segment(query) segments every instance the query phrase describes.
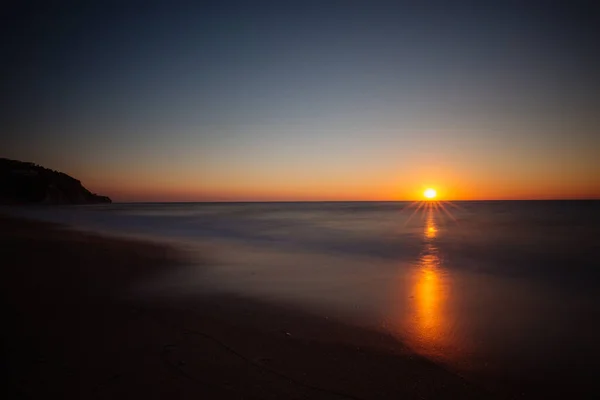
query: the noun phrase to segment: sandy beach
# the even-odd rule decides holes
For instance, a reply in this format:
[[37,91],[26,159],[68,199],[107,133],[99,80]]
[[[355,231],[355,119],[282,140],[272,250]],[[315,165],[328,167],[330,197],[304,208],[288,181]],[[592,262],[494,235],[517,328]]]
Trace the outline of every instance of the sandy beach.
[[126,294],[133,283],[167,268],[174,268],[185,259],[185,254],[161,244],[113,238],[69,230],[59,225],[3,217],[0,221],[2,272],[3,314],[8,322],[3,331],[3,375],[8,381],[6,387],[11,398],[132,398],[247,398],[266,399],[299,398],[314,399],[489,398],[490,394],[413,353],[389,336],[364,330],[281,306],[228,295],[199,295],[191,301],[158,299],[142,302]]

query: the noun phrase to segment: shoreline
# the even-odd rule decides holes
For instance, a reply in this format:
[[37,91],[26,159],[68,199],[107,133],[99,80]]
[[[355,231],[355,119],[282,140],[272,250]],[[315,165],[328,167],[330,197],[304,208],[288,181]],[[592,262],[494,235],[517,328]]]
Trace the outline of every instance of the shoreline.
[[133,283],[182,262],[186,255],[164,244],[117,238],[72,230],[63,225],[0,216],[0,257],[5,260],[2,279],[3,307],[11,327],[3,332],[5,376],[9,395],[36,398],[53,394],[62,398],[191,397],[234,398],[386,399],[394,398],[491,398],[490,394],[408,349],[391,336],[350,326],[287,307],[229,295],[199,295],[192,299],[154,299],[138,301],[130,296],[122,296]]

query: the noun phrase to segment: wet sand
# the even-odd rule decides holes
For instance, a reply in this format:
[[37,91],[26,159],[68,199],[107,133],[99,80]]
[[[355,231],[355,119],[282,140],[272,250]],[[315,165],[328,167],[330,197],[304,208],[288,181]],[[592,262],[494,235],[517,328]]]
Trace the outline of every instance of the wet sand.
[[491,398],[491,394],[412,352],[390,336],[357,328],[280,305],[264,303],[230,295],[199,295],[192,300],[157,298],[144,302],[129,295],[132,284],[184,263],[186,254],[162,244],[114,238],[69,230],[59,225],[0,217],[0,245],[2,305],[5,323],[2,331],[4,387],[10,398],[176,398],[263,399],[301,398],[306,399],[370,399]]

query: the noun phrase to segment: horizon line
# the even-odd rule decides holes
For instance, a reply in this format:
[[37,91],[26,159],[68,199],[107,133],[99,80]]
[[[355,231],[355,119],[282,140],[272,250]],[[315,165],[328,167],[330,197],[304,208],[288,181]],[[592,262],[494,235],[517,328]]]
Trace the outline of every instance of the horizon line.
[[[210,204],[219,203],[300,203],[391,203],[414,202],[429,202],[430,200],[418,199],[420,200],[219,200],[209,201],[205,200],[191,201],[113,201],[112,204],[140,204],[173,203],[179,204],[202,203]],[[432,200],[432,202],[484,202],[517,201],[522,202],[529,201],[533,202],[550,201],[600,201],[600,198],[551,198],[549,199],[475,199],[471,200],[467,199],[453,200]]]

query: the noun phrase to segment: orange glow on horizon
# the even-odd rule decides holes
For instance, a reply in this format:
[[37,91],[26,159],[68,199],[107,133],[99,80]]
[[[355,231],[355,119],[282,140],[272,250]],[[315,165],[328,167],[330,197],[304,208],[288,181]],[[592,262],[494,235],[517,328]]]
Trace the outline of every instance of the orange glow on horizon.
[[184,174],[150,173],[132,174],[120,173],[119,178],[81,174],[83,184],[93,192],[109,196],[115,201],[191,201],[397,201],[416,201],[507,200],[562,199],[600,199],[600,181],[581,180],[543,180],[518,182],[507,179],[475,179],[469,176],[457,176],[449,172],[445,174],[440,173],[434,178],[421,174],[396,177],[380,175],[376,180],[369,180],[364,177],[340,176],[336,179],[321,177],[298,179],[273,179],[254,177],[225,177],[220,179],[190,172]]

